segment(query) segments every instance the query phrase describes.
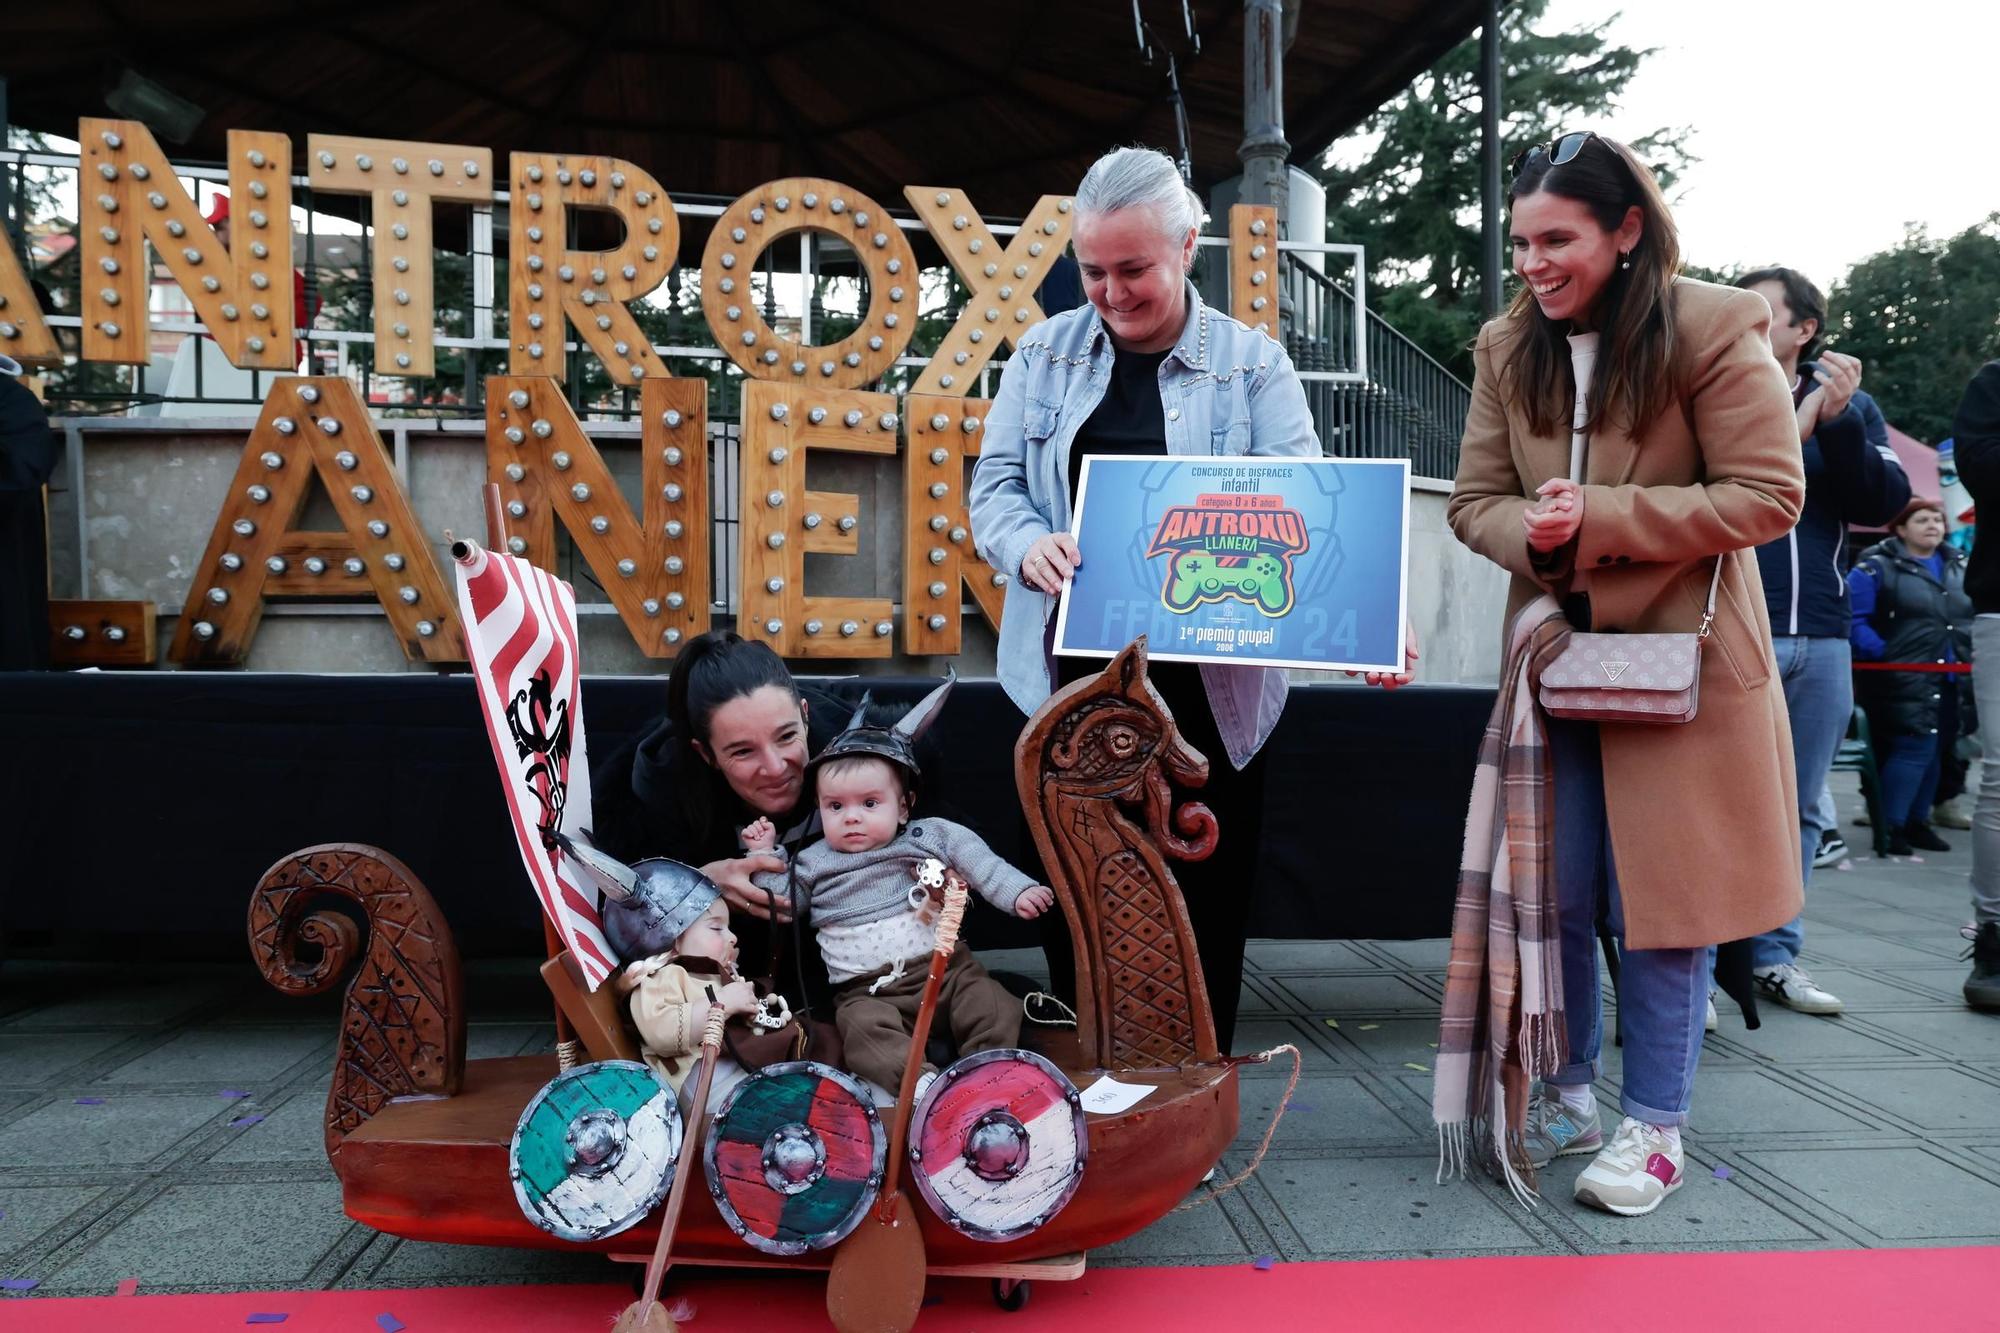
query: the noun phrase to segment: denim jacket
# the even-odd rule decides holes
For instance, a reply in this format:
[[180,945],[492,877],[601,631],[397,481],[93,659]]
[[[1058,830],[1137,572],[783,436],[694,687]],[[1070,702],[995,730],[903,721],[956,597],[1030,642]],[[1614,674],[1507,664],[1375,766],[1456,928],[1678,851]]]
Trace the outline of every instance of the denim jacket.
[[[998,393],[987,415],[981,451],[970,488],[971,525],[978,554],[1008,579],[998,649],[998,679],[1016,705],[1030,714],[1052,693],[1051,666],[1045,652],[1045,631],[1057,601],[1020,580],[1021,563],[1034,540],[1072,525],[1068,470],[1073,437],[1105,396],[1115,351],[1099,314],[1088,305],[1058,315],[1027,331],[1004,369]],[[1321,450],[1300,381],[1282,345],[1203,303],[1191,282],[1186,289],[1190,315],[1178,342],[1159,368],[1170,455],[1320,456]],[[1273,730],[1285,702],[1289,679],[1284,669],[1204,663],[1200,673],[1230,761],[1239,768],[1248,763]]]

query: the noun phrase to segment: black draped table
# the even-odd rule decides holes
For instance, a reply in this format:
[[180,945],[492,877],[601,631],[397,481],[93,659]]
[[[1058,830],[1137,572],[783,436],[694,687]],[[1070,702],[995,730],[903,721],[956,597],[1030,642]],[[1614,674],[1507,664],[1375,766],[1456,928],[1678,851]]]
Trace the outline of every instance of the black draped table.
[[[508,826],[470,676],[174,673],[0,673],[0,722],[10,747],[0,770],[0,929],[17,940],[88,945],[121,937],[168,937],[179,948],[209,952],[241,950],[248,893],[270,864],[303,845],[337,841],[372,843],[400,857],[433,891],[466,953],[538,953],[543,945],[534,901]],[[1271,744],[1265,842],[1242,882],[1256,897],[1251,934],[1292,938],[1425,938],[1448,934],[1464,812],[1481,729],[1493,703],[1490,689],[1417,686],[1393,692],[1341,686],[1296,686]],[[962,680],[935,730],[947,759],[929,786],[938,812],[973,826],[1002,854],[1035,873],[1012,777],[1012,747],[1024,720],[992,680]],[[664,678],[586,678],[586,731],[592,754],[607,755],[661,712]],[[936,682],[910,678],[846,677],[815,682],[844,697],[909,703]],[[982,908],[970,936],[989,948],[1032,944],[1036,928]]]

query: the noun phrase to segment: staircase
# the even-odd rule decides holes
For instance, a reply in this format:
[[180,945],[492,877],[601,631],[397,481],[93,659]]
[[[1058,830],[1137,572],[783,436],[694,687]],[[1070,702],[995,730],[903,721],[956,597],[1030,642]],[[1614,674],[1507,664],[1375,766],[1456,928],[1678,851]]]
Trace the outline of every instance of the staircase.
[[[1370,309],[1364,311],[1365,363],[1356,349],[1355,298],[1351,290],[1303,261],[1297,252],[1282,253],[1283,275],[1294,307],[1285,344],[1302,376],[1305,391],[1322,444],[1330,456],[1358,458],[1410,458],[1414,476],[1450,480],[1456,473],[1458,451],[1470,403],[1471,389]],[[1365,380],[1320,378],[1326,371],[1352,375],[1365,369]]]

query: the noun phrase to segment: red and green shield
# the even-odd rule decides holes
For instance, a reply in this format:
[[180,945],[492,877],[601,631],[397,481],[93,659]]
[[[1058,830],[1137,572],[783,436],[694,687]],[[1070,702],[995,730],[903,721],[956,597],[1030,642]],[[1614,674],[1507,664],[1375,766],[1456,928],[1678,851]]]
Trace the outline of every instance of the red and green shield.
[[869,1095],[851,1075],[812,1061],[774,1064],[734,1088],[718,1112],[704,1150],[709,1187],[723,1218],[746,1243],[768,1254],[790,1255],[835,1245],[855,1228],[876,1198],[883,1176],[887,1137]]

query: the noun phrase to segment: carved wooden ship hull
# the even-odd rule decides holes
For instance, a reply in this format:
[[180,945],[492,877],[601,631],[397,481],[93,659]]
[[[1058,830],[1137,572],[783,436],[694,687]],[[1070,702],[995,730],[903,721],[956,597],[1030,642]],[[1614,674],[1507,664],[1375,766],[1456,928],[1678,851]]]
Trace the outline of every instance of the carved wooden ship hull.
[[[1121,1114],[1088,1116],[1089,1162],[1072,1201],[1039,1230],[1005,1244],[971,1240],[920,1206],[916,1208],[932,1270],[1075,1255],[1134,1234],[1185,1201],[1234,1138],[1239,1120],[1237,1067],[1217,1052],[1211,1013],[1184,905],[1160,849],[1190,859],[1213,849],[1214,821],[1199,804],[1173,811],[1167,777],[1196,786],[1206,777],[1206,761],[1181,741],[1163,704],[1146,681],[1143,639],[1096,676],[1060,691],[1039,710],[1016,746],[1017,781],[1034,835],[1076,942],[1079,1022],[1075,1032],[1052,1029],[1040,1049],[1081,1089],[1105,1073],[1155,1090]],[[466,1061],[462,975],[450,932],[428,891],[393,855],[358,844],[328,844],[294,853],[268,871],[252,896],[251,951],[273,986],[302,995],[328,990],[348,972],[364,942],[355,912],[366,918],[366,949],[349,989],[326,1118],[326,1142],[348,1217],[384,1232],[421,1241],[574,1249],[524,1217],[509,1180],[508,1148],[522,1109],[559,1070],[555,1054]],[[747,1247],[725,1223],[706,1189],[690,1190],[673,1246],[676,1262],[825,1268],[834,1250],[774,1260]],[[658,1232],[655,1218],[584,1248],[624,1254],[651,1249]],[[592,1048],[594,1059],[624,1053]]]
[[[523,1106],[558,1071],[553,1054],[468,1062],[461,1092],[445,1101],[395,1101],[347,1139],[330,1159],[342,1183],[345,1214],[380,1231],[419,1240],[545,1248],[588,1248],[610,1253],[644,1253],[657,1239],[656,1218],[611,1238],[581,1246],[551,1237],[523,1216],[508,1179],[508,1144]],[[916,1209],[932,1266],[967,1266],[1059,1256],[1104,1246],[1141,1230],[1186,1199],[1234,1136],[1237,1123],[1236,1072],[1220,1064],[1202,1071],[1119,1074],[1120,1081],[1154,1082],[1161,1089],[1124,1115],[1089,1117],[1090,1158],[1082,1183],[1067,1207],[1040,1230],[1017,1241],[996,1245],[968,1239],[921,1206]],[[769,1263],[821,1269],[831,1262],[831,1249],[773,1261],[746,1246],[724,1223],[706,1189],[691,1189],[674,1243],[676,1262]],[[1081,1087],[1096,1076],[1050,1054]]]

